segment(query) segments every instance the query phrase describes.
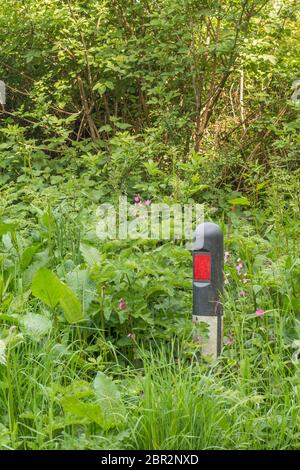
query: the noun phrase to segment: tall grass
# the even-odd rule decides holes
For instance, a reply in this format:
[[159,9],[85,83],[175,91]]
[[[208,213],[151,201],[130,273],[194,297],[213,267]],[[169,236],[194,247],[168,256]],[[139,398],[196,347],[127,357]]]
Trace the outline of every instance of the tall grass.
[[[264,358],[264,362],[251,360],[246,356],[241,362],[222,359],[211,368],[196,362],[188,364],[173,360],[171,355],[167,355],[162,349],[159,354],[149,354],[144,356],[145,375],[143,385],[143,399],[138,410],[139,418],[134,428],[132,447],[142,449],[281,449],[299,448],[299,427],[298,418],[300,405],[299,400],[299,390],[287,376],[286,365],[277,357]],[[266,370],[267,376],[262,372]]]

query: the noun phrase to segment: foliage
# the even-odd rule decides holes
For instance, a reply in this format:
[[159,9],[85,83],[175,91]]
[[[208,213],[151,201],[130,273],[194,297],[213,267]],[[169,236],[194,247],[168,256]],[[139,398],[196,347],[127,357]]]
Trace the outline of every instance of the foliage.
[[[290,99],[299,68],[299,14],[297,1],[213,0],[106,1],[62,0],[7,0],[0,10],[0,77],[7,84],[8,100],[0,110],[0,449],[299,449],[300,268],[299,247],[299,106]],[[224,345],[221,357],[213,364],[203,357],[191,321],[191,257],[182,240],[101,240],[96,236],[97,206],[102,203],[116,204],[123,195],[131,208],[137,195],[144,200],[168,203],[204,203],[206,218],[220,223],[225,235]]]

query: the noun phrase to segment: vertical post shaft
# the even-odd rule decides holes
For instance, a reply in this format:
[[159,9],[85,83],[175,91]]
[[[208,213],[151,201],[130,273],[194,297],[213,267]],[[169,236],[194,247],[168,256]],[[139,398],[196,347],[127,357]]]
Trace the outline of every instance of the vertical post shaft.
[[207,324],[209,329],[209,336],[207,341],[201,341],[202,345],[202,353],[216,359],[221,353],[223,341],[223,308],[221,303],[221,299],[223,291],[224,277],[223,273],[224,265],[224,239],[223,234],[219,226],[209,222],[198,225],[196,230],[193,242],[193,323],[197,324],[203,322]]

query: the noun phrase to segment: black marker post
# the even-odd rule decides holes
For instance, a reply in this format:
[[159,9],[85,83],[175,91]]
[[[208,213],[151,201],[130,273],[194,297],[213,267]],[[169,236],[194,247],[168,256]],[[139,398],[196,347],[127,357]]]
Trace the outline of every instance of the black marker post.
[[224,276],[223,272],[224,266],[224,240],[223,233],[218,225],[208,222],[199,225],[196,230],[193,241],[193,323],[206,322],[209,327],[209,335],[208,342],[203,342],[202,351],[204,355],[211,355],[215,360],[221,352],[223,340],[223,308],[220,299],[223,292]]

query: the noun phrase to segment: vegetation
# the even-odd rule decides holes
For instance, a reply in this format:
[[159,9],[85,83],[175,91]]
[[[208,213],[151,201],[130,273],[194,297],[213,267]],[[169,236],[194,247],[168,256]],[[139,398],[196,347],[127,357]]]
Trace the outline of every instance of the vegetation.
[[[291,100],[293,83],[299,76],[299,2],[292,0],[93,0],[6,0],[0,9],[0,79],[6,83],[7,101],[0,108],[0,449],[298,449],[300,433],[300,277],[299,104]],[[156,240],[146,239],[100,240],[96,233],[97,207],[102,203],[116,204],[122,194],[131,206],[140,201],[186,204],[204,203],[206,219],[220,223],[225,236],[224,348],[216,363],[202,356],[191,321],[191,256],[183,240]]]

